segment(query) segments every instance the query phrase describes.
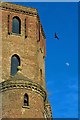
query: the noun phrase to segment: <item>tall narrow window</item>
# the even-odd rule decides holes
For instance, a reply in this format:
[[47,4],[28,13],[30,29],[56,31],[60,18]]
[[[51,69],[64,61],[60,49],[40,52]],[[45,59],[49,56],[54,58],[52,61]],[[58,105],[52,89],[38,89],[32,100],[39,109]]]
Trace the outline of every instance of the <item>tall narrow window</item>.
[[38,22],[37,25],[37,42],[41,41],[40,40],[40,22]]
[[13,76],[17,73],[18,69],[17,67],[20,66],[20,59],[18,55],[13,55],[11,59],[11,75]]
[[22,33],[21,32],[21,22],[19,18],[20,17],[15,16],[17,17],[13,17],[12,24],[12,32],[18,34]]
[[12,14],[8,15],[8,34],[11,34],[12,30]]
[[28,35],[28,17],[26,17],[25,22],[25,39]]
[[42,80],[42,69],[40,69],[40,80]]
[[27,94],[25,92],[24,99],[24,106],[29,106],[29,98]]
[[11,32],[10,25],[10,15],[8,15],[8,34],[12,33]]

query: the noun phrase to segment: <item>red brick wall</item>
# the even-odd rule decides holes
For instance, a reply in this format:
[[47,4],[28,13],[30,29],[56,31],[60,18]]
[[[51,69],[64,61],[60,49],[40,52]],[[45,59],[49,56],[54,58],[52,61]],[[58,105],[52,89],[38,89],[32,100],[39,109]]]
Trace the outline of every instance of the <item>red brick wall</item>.
[[[36,11],[36,15],[31,15],[20,12],[16,12],[8,9],[4,10],[3,8],[2,13],[2,81],[0,82],[4,81],[9,80],[10,76],[11,68],[11,57],[15,54],[16,54],[20,57],[22,69],[21,74],[22,72],[22,75],[28,78],[34,82],[41,84],[44,88],[45,90],[45,62],[43,56],[44,56],[44,52],[41,52],[42,47],[41,49],[40,42],[42,40],[44,40],[44,36],[43,38],[41,31],[40,33],[42,37],[39,42],[37,40],[38,36],[37,31],[37,27],[38,21],[37,17],[37,13]],[[36,118],[34,117],[40,118],[45,116],[43,116],[44,108],[44,104],[43,97],[39,94],[35,93],[35,92],[24,89],[11,89],[13,90],[8,90],[3,92],[2,94],[3,96],[2,100],[3,104],[2,105],[2,109],[3,117],[9,117],[30,118]],[[20,18],[21,22],[21,34],[19,35],[13,34],[12,31],[12,19],[14,16],[18,16]],[[30,99],[29,104],[30,102],[30,108],[23,108],[23,94],[27,92],[28,94]],[[26,31],[25,30],[25,20],[27,17],[27,22]],[[42,79],[40,79],[40,69],[42,69]],[[14,9],[16,9],[15,6],[10,4],[10,6]],[[8,17],[10,17],[9,21],[8,18]],[[9,4],[8,2],[8,6],[9,8]],[[25,35],[26,35],[28,37],[25,37]],[[24,10],[24,7],[20,7],[23,8]],[[19,6],[16,7],[19,8]],[[28,9],[30,9],[29,7]]]
[[[45,117],[43,115],[44,110],[44,106],[42,97],[38,94],[32,91],[27,90],[23,89],[16,89],[12,90],[6,91],[3,93],[3,100],[2,98],[3,104],[2,108],[3,106],[2,112],[3,110],[3,117],[6,118],[41,118]],[[25,92],[28,93],[29,97],[29,107],[23,107],[24,105],[23,101]],[[6,97],[6,101],[5,99]]]

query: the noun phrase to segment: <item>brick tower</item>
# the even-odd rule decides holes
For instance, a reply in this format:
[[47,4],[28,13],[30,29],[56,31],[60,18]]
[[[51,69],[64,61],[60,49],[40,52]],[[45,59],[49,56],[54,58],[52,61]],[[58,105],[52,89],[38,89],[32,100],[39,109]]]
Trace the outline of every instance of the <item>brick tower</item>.
[[2,77],[0,80],[0,94],[2,97],[2,106],[0,106],[2,110],[2,118],[52,118],[51,108],[49,103],[47,99],[47,96],[45,84],[45,57],[46,53],[45,44],[45,37],[41,23],[36,9],[22,6],[6,2],[1,2],[0,5],[0,9],[1,7],[0,13],[2,20],[0,20],[0,25],[2,29],[2,36],[1,34],[2,40],[2,49],[1,47],[2,52],[1,57],[0,55],[2,62],[1,60],[0,68],[2,68]]

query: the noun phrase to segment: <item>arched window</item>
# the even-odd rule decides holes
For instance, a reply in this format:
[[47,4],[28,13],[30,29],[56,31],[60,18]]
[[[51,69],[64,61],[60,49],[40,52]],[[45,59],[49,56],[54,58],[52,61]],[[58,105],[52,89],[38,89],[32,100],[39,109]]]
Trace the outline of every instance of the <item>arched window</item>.
[[18,69],[17,67],[20,66],[20,60],[19,56],[15,54],[15,56],[14,54],[11,58],[11,75],[13,76],[17,73]]
[[15,16],[17,17],[13,17],[12,24],[12,32],[18,34],[22,33],[21,32],[21,19],[20,21],[19,17]]
[[29,106],[29,98],[27,93],[25,93],[24,98],[24,106]]

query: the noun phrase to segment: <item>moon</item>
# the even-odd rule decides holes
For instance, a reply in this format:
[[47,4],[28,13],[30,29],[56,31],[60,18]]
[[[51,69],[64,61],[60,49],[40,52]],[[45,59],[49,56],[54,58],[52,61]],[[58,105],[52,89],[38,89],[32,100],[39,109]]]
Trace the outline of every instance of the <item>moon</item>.
[[66,66],[69,66],[70,65],[67,61],[66,64]]

